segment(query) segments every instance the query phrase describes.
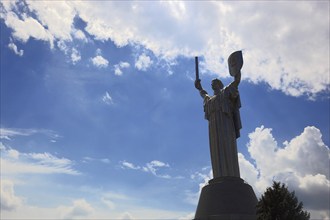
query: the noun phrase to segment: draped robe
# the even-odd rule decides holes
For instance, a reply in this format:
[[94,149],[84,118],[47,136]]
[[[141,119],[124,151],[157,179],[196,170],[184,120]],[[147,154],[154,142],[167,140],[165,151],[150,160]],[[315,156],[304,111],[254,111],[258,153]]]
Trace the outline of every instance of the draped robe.
[[240,135],[241,123],[239,109],[241,106],[238,89],[232,82],[230,85],[220,90],[221,91],[213,96],[209,96],[203,89],[201,92],[202,97],[204,97],[204,105],[205,117],[209,123],[209,139],[211,158],[214,179],[215,177],[230,176],[240,177],[238,161],[237,146],[236,140]]

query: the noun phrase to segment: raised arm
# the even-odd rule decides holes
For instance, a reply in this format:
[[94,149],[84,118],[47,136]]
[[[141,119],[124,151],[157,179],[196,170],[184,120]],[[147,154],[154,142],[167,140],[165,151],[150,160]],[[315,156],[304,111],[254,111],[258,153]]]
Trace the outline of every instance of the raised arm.
[[234,76],[234,80],[232,84],[234,85],[232,86],[236,86],[234,87],[238,88],[238,86],[241,80],[241,71],[239,70],[237,74]]
[[198,78],[196,81],[195,79],[195,88],[199,90],[201,97],[204,98],[209,95],[208,94],[202,87],[200,78],[199,80]]
[[234,80],[232,83],[233,86],[237,88],[240,82],[241,78],[241,69],[243,65],[243,58],[242,51],[235,51],[229,56],[228,61],[229,72],[231,76],[234,76]]

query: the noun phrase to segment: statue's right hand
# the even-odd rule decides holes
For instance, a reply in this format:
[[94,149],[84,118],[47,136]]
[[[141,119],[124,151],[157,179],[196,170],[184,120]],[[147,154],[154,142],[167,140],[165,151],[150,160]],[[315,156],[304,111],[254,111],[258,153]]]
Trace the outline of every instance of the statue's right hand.
[[196,80],[195,81],[195,88],[199,90],[202,90],[201,81],[202,80],[198,79]]

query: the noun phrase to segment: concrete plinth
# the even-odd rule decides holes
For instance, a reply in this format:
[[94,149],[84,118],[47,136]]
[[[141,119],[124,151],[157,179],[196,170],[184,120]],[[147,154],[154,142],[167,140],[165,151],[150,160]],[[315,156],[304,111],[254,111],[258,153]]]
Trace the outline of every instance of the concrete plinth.
[[253,190],[251,186],[245,183],[243,179],[236,177],[221,177],[210,180],[208,185],[204,186],[201,192],[195,216],[195,220],[256,220],[256,211],[257,199]]

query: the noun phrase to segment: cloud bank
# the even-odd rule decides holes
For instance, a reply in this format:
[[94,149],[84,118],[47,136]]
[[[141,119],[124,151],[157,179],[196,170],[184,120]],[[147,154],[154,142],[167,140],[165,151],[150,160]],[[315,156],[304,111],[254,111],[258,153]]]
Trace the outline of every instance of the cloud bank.
[[311,214],[311,219],[328,219],[330,216],[329,210],[330,202],[329,198],[330,180],[329,174],[330,152],[329,147],[324,144],[320,130],[312,126],[306,127],[301,134],[288,141],[284,141],[283,145],[279,145],[272,134],[272,129],[263,126],[256,128],[253,132],[249,134],[250,141],[247,145],[253,164],[246,159],[242,154],[239,154],[239,160],[242,179],[243,178],[253,187],[258,197],[265,191],[267,187],[271,186],[273,180],[282,182],[286,184],[290,191],[295,191],[298,198],[304,205],[304,209],[308,210]]
[[[155,56],[169,60],[174,59],[179,56],[190,57],[197,55],[204,56],[205,70],[216,74],[221,77],[229,77],[227,69],[226,58],[235,50],[243,50],[245,62],[242,78],[254,83],[265,82],[272,88],[293,96],[307,95],[312,97],[329,89],[329,2],[325,1],[295,2],[229,2],[200,2],[196,1],[178,2],[163,1],[153,2],[129,1],[131,2],[103,1],[96,2],[88,1],[55,2],[47,1],[27,1],[23,2],[6,1],[2,3],[1,17],[6,26],[12,29],[12,38],[25,43],[31,38],[48,42],[53,49],[56,41],[62,41],[71,42],[75,40],[86,40],[87,33],[92,41],[106,41],[110,40],[120,47],[128,45],[134,46],[139,45],[152,52]],[[135,64],[138,69],[145,70],[152,63],[145,57],[140,57]],[[100,56],[93,58],[93,63],[100,67],[107,67],[105,60]],[[77,17],[86,23],[85,28],[81,29],[74,24]],[[72,58],[76,63],[79,59],[76,52]]]
[[246,177],[255,188],[258,194],[263,193],[266,187],[270,186],[273,180],[280,181],[288,185],[289,189],[295,191],[299,199],[304,202],[304,207],[312,212],[317,211],[324,213],[312,218],[330,218],[329,209],[330,204],[329,195],[330,183],[329,170],[330,152],[329,147],[324,144],[320,130],[312,126],[306,127],[301,134],[289,141],[285,141],[281,147],[272,136],[271,129],[261,126],[249,135],[250,140],[248,144],[248,150],[252,158],[255,162],[255,165],[250,164],[241,157],[241,166],[248,170],[252,170],[254,172],[245,173]]

